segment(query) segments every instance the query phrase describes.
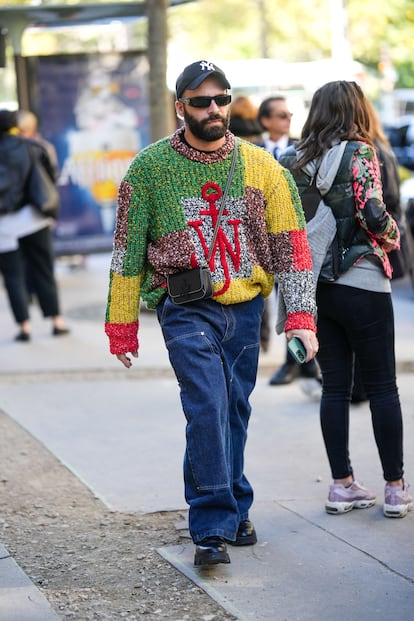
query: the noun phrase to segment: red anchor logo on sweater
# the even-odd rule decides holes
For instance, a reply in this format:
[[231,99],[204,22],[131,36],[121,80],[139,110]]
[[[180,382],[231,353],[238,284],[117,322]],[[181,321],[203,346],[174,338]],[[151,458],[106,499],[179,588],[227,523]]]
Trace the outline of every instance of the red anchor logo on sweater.
[[[240,251],[239,226],[242,221],[239,219],[229,219],[225,222],[233,228],[233,240],[234,248],[220,224],[210,260],[209,266],[212,273],[215,271],[217,250],[219,255],[219,260],[224,273],[224,284],[220,291],[214,292],[214,296],[222,294],[226,292],[230,285],[231,279],[228,258],[230,259],[235,271],[239,271],[240,267]],[[219,209],[215,203],[222,197],[222,191],[219,185],[209,182],[202,187],[202,198],[209,203],[208,209],[200,209],[200,216],[210,216],[212,229],[214,231],[219,214]],[[202,229],[203,219],[194,221],[188,222],[188,225],[194,227],[200,240],[203,250],[206,259],[209,251]],[[223,211],[223,219],[229,213],[226,207]]]

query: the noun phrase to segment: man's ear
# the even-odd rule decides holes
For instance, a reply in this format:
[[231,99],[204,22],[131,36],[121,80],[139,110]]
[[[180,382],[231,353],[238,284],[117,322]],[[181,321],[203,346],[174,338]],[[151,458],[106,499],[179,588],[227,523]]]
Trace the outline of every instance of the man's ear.
[[185,119],[184,118],[184,105],[182,102],[176,101],[175,102],[175,106],[176,116],[181,120]]
[[269,119],[267,117],[263,116],[259,121],[259,123],[266,131],[268,128],[268,123]]

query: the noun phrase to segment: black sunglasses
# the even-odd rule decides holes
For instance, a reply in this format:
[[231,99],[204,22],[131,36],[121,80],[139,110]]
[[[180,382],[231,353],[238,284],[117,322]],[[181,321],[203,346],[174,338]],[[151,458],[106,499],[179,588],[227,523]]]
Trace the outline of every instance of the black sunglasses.
[[227,94],[222,94],[211,97],[207,96],[200,96],[187,98],[185,97],[177,99],[178,101],[196,108],[208,108],[213,100],[219,107],[225,106],[230,104],[231,100],[231,95]]

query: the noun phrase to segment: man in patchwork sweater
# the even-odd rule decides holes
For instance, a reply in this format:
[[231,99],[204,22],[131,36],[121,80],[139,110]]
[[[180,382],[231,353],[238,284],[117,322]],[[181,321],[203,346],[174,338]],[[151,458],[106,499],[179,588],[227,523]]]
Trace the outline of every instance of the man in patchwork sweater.
[[[314,318],[316,312],[311,258],[305,230],[305,221],[297,188],[289,172],[264,150],[234,136],[229,130],[230,85],[223,71],[211,62],[202,60],[187,66],[179,76],[176,85],[176,114],[184,123],[173,135],[150,145],[137,154],[120,185],[105,327],[110,343],[110,350],[128,369],[132,364],[130,355],[137,358],[140,298],[156,310],[172,366],[178,380],[183,411],[187,421],[184,466],[185,497],[189,507],[189,530],[196,546],[194,564],[199,566],[230,562],[227,545],[251,545],[257,542],[256,531],[248,516],[253,501],[253,489],[244,473],[244,451],[251,408],[248,400],[255,385],[260,345],[259,331],[265,296],[270,296],[276,277],[286,306],[287,317],[284,329],[288,340],[297,335],[302,340],[308,361],[314,357],[318,348]],[[206,264],[235,148],[237,157],[235,168],[209,262],[213,285],[213,296],[184,304],[175,304],[168,294],[167,278],[170,274],[196,268]]]

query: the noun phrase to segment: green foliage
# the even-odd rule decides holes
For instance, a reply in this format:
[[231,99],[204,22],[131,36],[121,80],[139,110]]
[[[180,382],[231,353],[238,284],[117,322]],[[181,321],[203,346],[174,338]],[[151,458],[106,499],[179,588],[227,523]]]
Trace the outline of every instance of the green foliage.
[[[24,6],[37,5],[35,6],[66,4],[68,5],[73,4],[86,4],[107,3],[115,1],[113,0],[59,0],[41,0],[35,3],[34,0],[0,0],[0,7],[7,6],[7,7],[14,6]],[[122,0],[122,2],[129,2],[133,3],[142,2],[145,0]]]
[[329,22],[320,19],[321,11],[327,4],[327,0],[302,0],[302,2],[289,3],[272,0],[236,0],[198,0],[200,1],[183,5],[171,10],[169,16],[171,46],[175,49],[179,47],[182,54],[193,58],[204,57],[230,60],[243,58],[266,57],[287,61],[314,60],[329,55],[330,45]]
[[414,61],[408,61],[398,64],[398,77],[396,85],[395,84],[396,88],[414,88]]
[[[331,21],[339,21],[341,0],[297,0],[290,2],[278,0],[195,0],[169,8],[168,16],[169,38],[169,56],[181,64],[202,57],[215,59],[272,58],[288,62],[317,60],[331,56]],[[414,0],[389,0],[385,3],[377,0],[342,0],[347,22],[345,27],[353,58],[373,68],[380,77],[382,70],[396,69],[396,87],[413,87],[414,77],[413,35],[414,29]],[[28,5],[33,4],[33,0],[0,0],[0,7],[6,2],[7,6]],[[43,0],[40,4],[60,4],[55,0]],[[78,0],[66,0],[66,3],[78,4]],[[95,2],[100,0],[83,0],[83,3]],[[87,42],[81,43],[89,49]],[[130,0],[139,3],[144,0]]]
[[[200,0],[171,9],[169,14],[170,36],[170,47],[173,54],[179,54],[182,60],[204,57],[216,59],[235,59],[267,57],[285,61],[306,61],[329,57],[331,53],[331,8],[341,4],[334,0],[297,0],[293,2],[273,0]],[[389,0],[385,3],[377,0],[343,0],[347,23],[346,30],[353,57],[379,70],[379,64],[385,61],[388,67],[396,68],[399,86],[408,86],[413,80],[414,63],[413,58],[414,0]],[[334,11],[332,20],[341,19]]]
[[395,67],[400,74],[400,67],[407,63],[412,57],[412,40],[414,25],[414,0],[390,0],[386,3],[379,3],[374,0],[366,0],[362,3],[358,0],[349,0],[348,6],[350,25],[350,38],[352,49],[362,62],[378,64],[385,59]]

